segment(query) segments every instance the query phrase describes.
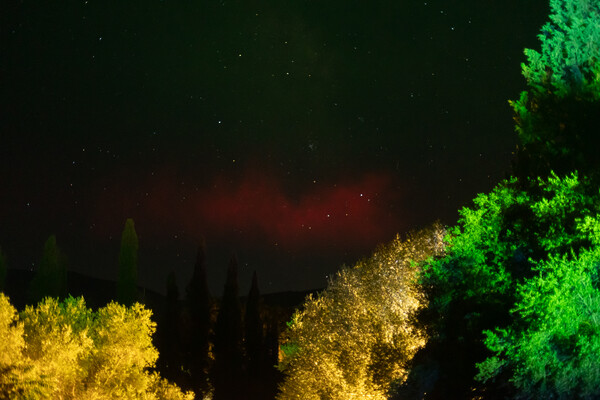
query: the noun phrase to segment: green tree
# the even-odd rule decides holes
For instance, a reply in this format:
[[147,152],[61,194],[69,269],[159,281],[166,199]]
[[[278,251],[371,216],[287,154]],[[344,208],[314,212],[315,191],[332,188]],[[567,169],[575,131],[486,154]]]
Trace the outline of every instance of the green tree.
[[[541,51],[526,49],[527,62],[522,66],[528,87],[517,101],[510,102],[514,110],[518,142],[514,171],[517,177],[503,182],[488,194],[477,195],[473,207],[461,210],[458,224],[447,237],[447,256],[424,264],[421,282],[428,290],[429,310],[420,317],[430,328],[432,335],[413,374],[412,382],[429,380],[428,396],[444,399],[448,392],[459,398],[490,394],[500,397],[544,398],[554,396],[589,395],[585,388],[593,379],[584,376],[594,365],[574,367],[578,362],[587,363],[589,358],[571,346],[574,337],[551,324],[560,324],[557,303],[566,309],[583,306],[576,299],[579,295],[561,300],[543,287],[556,277],[554,291],[594,297],[587,282],[583,253],[592,250],[592,237],[583,230],[581,222],[595,217],[600,210],[600,197],[597,189],[600,176],[600,161],[595,153],[600,141],[597,131],[600,120],[600,4],[595,0],[550,0],[550,20],[540,32]],[[551,364],[552,352],[573,361]],[[582,390],[572,391],[572,376],[577,376]],[[537,317],[546,325],[535,324],[531,308],[534,300]],[[573,271],[569,282],[561,279],[570,267]],[[566,337],[571,345],[555,344],[554,338],[562,342]],[[558,368],[564,368],[565,373],[555,373]],[[584,178],[573,172],[578,170],[584,174]],[[420,394],[424,393],[426,385],[421,385]],[[591,344],[597,340],[588,335]],[[577,279],[582,286],[575,288]],[[476,375],[484,385],[474,379]]]
[[[478,195],[472,208],[463,208],[457,228],[451,229],[447,240],[447,256],[427,263],[423,267],[422,282],[429,290],[430,306],[426,321],[431,323],[433,335],[427,346],[431,356],[438,364],[440,378],[434,390],[429,392],[433,397],[452,391],[459,397],[473,394],[473,388],[512,395],[519,389],[507,383],[512,376],[510,371],[504,370],[503,375],[494,369],[495,380],[488,379],[484,387],[473,379],[479,372],[476,364],[484,362],[498,348],[490,341],[485,342],[485,331],[506,330],[512,325],[515,315],[512,311],[523,296],[523,288],[533,286],[540,266],[553,260],[563,259],[567,262],[575,262],[577,255],[592,245],[592,236],[581,222],[600,214],[600,197],[596,186],[574,174],[561,178],[553,174],[548,180],[539,179],[526,193],[516,179],[503,182],[489,194]],[[485,364],[486,370],[492,370],[490,361]],[[555,260],[547,265],[556,265]]]
[[283,347],[286,355],[281,365],[286,377],[280,388],[278,400],[299,399],[312,400],[385,399],[392,382],[405,380],[411,357],[426,343],[426,332],[412,322],[416,312],[426,306],[426,300],[416,281],[418,263],[426,259],[443,253],[443,229],[437,225],[432,228],[410,235],[403,241],[398,237],[386,246],[380,246],[371,257],[360,262],[355,267],[343,267],[330,282],[326,290],[316,297],[309,296],[305,302],[302,310],[295,313],[286,333],[287,341]]
[[138,250],[139,246],[138,239],[133,220],[129,217],[126,221],[121,238],[121,244],[118,262],[117,298],[120,303],[130,307],[138,298],[137,291]]
[[591,233],[591,249],[582,248],[579,253],[552,256],[535,264],[535,276],[518,286],[516,303],[511,312],[514,320],[509,327],[486,332],[485,345],[496,354],[478,365],[480,373],[477,378],[485,382],[506,376],[515,388],[517,398],[591,399],[600,396],[600,274],[599,268],[600,252],[600,219],[589,217],[580,222],[581,234]]
[[587,175],[599,173],[600,163],[594,151],[600,143],[597,133],[597,127],[600,123],[600,23],[600,4],[595,0],[550,0],[550,21],[543,26],[539,35],[541,51],[526,49],[527,63],[522,64],[523,74],[527,80],[528,90],[522,92],[519,100],[509,101],[515,112],[516,127],[519,141],[515,171],[519,177],[548,176],[550,169],[562,174],[577,170]]
[[66,258],[58,247],[55,235],[51,235],[45,242],[41,261],[30,285],[29,292],[29,302],[33,305],[47,296],[60,298],[64,298],[67,293],[67,275]]

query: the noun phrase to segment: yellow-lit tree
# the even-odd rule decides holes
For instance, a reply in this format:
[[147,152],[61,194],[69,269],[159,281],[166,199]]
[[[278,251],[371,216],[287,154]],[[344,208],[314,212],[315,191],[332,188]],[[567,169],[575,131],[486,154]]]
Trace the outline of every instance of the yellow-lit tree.
[[0,399],[34,399],[41,398],[64,399],[99,399],[193,400],[193,393],[182,393],[180,389],[148,370],[154,366],[158,353],[151,343],[155,325],[151,320],[151,311],[137,303],[128,308],[113,302],[95,312],[87,308],[83,298],[68,298],[61,302],[47,297],[35,307],[29,306],[18,316],[5,295],[0,294]]
[[7,399],[16,398],[17,393],[21,390],[25,380],[23,368],[23,363],[21,359],[21,353],[25,344],[23,337],[23,324],[18,321],[18,315],[16,310],[10,303],[8,299],[4,294],[0,293],[0,394],[0,399]]
[[329,284],[328,288],[316,297],[311,296],[306,300],[303,310],[295,313],[287,331],[287,342],[283,347],[285,355],[281,367],[287,376],[280,388],[278,400],[289,400],[293,399],[314,400],[328,399],[333,400],[383,400],[392,381],[405,379],[407,364],[419,348],[425,344],[427,334],[412,323],[413,314],[426,305],[424,297],[415,282],[418,263],[430,257],[442,254],[444,231],[441,226],[436,226],[408,236],[404,242],[398,237],[389,244],[381,246],[371,257],[360,262],[352,268],[344,267]]
[[52,298],[46,298],[35,307],[27,306],[20,316],[20,320],[24,325],[24,332],[25,346],[22,353],[23,359],[30,363],[31,373],[43,380],[42,391],[50,397],[60,398],[63,393],[74,393],[79,392],[78,386],[87,374],[85,363],[79,362],[87,359],[93,348],[93,343],[90,336],[91,311],[86,308],[82,298],[76,299],[70,298],[61,303]]

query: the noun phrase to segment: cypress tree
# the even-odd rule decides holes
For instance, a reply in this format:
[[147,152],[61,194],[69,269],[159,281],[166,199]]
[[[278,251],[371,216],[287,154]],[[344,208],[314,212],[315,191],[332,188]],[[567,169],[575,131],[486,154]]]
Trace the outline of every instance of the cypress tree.
[[213,382],[215,390],[215,400],[235,400],[244,398],[239,389],[242,376],[242,349],[241,310],[238,295],[238,272],[237,261],[234,255],[229,264],[224,292],[216,322],[214,345],[215,364],[212,370]]
[[162,319],[162,323],[157,326],[157,335],[160,341],[158,366],[161,371],[161,375],[170,380],[178,382],[179,374],[182,361],[181,356],[180,308],[179,303],[179,291],[176,282],[175,272],[172,270],[167,277],[167,283],[166,281],[167,290],[165,311]]
[[137,234],[135,228],[133,219],[127,218],[121,238],[121,246],[118,261],[117,301],[126,306],[131,306],[137,299],[137,278],[138,250],[139,246]]
[[192,386],[198,398],[209,390],[208,377],[209,355],[210,312],[211,308],[211,299],[208,287],[206,260],[206,245],[203,238],[198,247],[196,261],[192,278],[187,288],[187,305],[189,312],[190,319],[189,324],[189,335],[186,340],[186,350],[185,362],[187,369],[190,373],[192,382]]
[[66,296],[67,286],[67,278],[66,259],[58,247],[55,235],[51,235],[45,242],[42,258],[39,266],[31,282],[29,293],[29,302],[35,304],[46,297],[63,298]]
[[244,324],[246,363],[249,376],[256,376],[260,374],[261,370],[261,362],[263,350],[263,324],[261,319],[259,306],[260,296],[257,279],[256,270],[253,275],[251,288],[247,299]]
[[271,310],[268,320],[266,324],[267,328],[263,344],[262,365],[262,372],[261,380],[263,387],[261,398],[267,399],[271,399],[275,398],[278,391],[278,385],[283,381],[283,373],[276,368],[279,363],[279,336],[280,332],[279,325],[279,319],[276,313]]
[[279,341],[280,329],[278,324],[278,320],[276,315],[271,315],[270,320],[267,325],[267,331],[265,336],[264,345],[264,365],[275,375],[278,371],[274,367],[278,365],[279,361]]

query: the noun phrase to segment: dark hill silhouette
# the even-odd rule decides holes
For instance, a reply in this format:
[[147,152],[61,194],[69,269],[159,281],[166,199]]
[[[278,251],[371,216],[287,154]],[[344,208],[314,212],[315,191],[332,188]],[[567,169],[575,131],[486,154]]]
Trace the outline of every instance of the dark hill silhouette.
[[[87,306],[96,309],[105,305],[116,297],[116,282],[92,277],[68,270],[67,277],[67,294],[76,297],[84,296]],[[21,310],[27,303],[27,292],[31,281],[34,275],[34,271],[15,269],[9,269],[7,273],[5,288],[4,293],[10,298],[11,302],[17,309]],[[164,301],[164,296],[154,291],[138,287],[140,299],[143,303],[157,312],[160,310]]]
[[[108,280],[92,277],[75,272],[69,270],[67,282],[68,292],[73,297],[83,296],[88,306],[95,309],[105,305],[116,297],[116,285],[115,281]],[[9,269],[7,273],[4,293],[8,296],[15,307],[20,310],[27,304],[27,291],[34,274],[33,270]],[[261,295],[263,305],[280,308],[291,313],[297,308],[301,306],[307,296],[312,293],[313,295],[321,291],[321,289],[302,291],[289,291],[265,294]],[[149,289],[138,287],[140,295],[146,305],[154,310],[156,314],[161,313],[165,300],[165,296]],[[243,296],[240,300],[244,305],[247,297]]]

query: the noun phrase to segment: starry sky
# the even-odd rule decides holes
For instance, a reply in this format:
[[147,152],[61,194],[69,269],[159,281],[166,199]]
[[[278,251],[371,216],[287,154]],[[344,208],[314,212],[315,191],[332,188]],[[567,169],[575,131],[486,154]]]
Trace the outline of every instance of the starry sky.
[[205,237],[211,293],[220,295],[229,258],[235,253],[239,261],[241,291],[247,291],[253,270],[257,270],[262,293],[323,287],[338,267],[370,254],[377,244],[437,220],[453,225],[458,209],[508,175],[516,139],[507,99],[514,99],[525,86],[520,70],[524,47],[538,47],[536,35],[548,16],[547,0],[436,0],[430,1],[366,0],[225,0],[59,1],[7,0],[1,4],[0,67],[0,243],[11,268],[33,269],[39,261],[44,241],[52,233],[68,258],[70,269],[96,277],[114,279],[121,233],[126,217],[134,218],[140,242],[139,280],[142,285],[164,293],[166,275],[174,269],[182,289],[191,275],[198,242]]

